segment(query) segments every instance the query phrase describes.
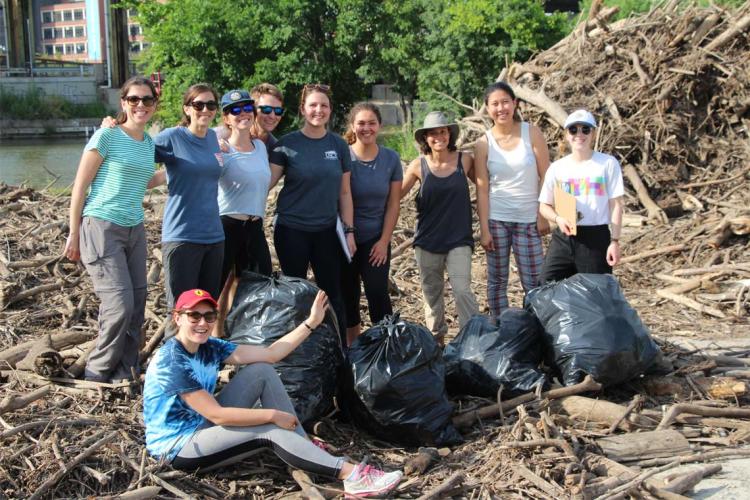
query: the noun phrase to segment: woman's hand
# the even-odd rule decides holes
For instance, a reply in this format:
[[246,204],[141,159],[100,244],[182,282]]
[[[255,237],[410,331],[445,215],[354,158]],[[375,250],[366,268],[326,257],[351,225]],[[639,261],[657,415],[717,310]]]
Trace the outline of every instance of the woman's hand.
[[561,231],[566,235],[571,236],[573,232],[573,227],[570,222],[569,222],[564,218],[558,215],[555,219],[555,221]]
[[350,256],[352,256],[353,257],[356,252],[357,247],[356,246],[354,235],[353,233],[347,233],[346,237],[347,245],[349,250]]
[[608,264],[613,267],[619,263],[621,259],[621,253],[620,248],[619,241],[611,241],[607,249],[606,255],[606,259]]
[[289,413],[278,410],[274,410],[274,413],[272,419],[272,423],[283,429],[290,430],[294,430],[298,423],[297,418],[293,415]]
[[79,238],[78,234],[72,234],[68,236],[64,250],[64,254],[69,260],[74,262],[80,260]]
[[550,224],[548,220],[539,214],[537,216],[537,222],[536,224],[539,235],[542,236],[546,235],[550,233]]
[[326,293],[321,290],[317,293],[310,310],[310,314],[307,321],[307,324],[314,329],[321,324],[325,316],[325,312],[329,306],[329,300]]
[[385,264],[387,260],[388,256],[388,249],[390,242],[387,240],[378,240],[371,249],[369,256],[369,262],[372,266],[377,267]]
[[114,128],[117,124],[116,119],[110,116],[105,116],[107,117],[104,117],[101,123],[100,128]]
[[491,252],[495,250],[493,238],[492,238],[491,234],[482,233],[480,237],[480,243],[486,252]]

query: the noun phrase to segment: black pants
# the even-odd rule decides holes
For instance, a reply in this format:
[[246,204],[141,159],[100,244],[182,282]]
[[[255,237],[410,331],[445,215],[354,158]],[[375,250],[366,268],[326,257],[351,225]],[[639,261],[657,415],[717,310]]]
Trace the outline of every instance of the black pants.
[[259,218],[255,220],[249,219],[245,221],[222,215],[221,220],[225,235],[224,258],[222,267],[221,284],[224,285],[231,271],[235,270],[235,276],[239,277],[242,271],[246,270],[265,275],[270,276],[272,272],[272,266],[270,253],[263,229],[263,219]]
[[327,293],[332,308],[337,318],[340,335],[344,346],[346,345],[346,322],[340,285],[341,263],[343,252],[334,227],[319,231],[305,231],[291,228],[277,223],[274,229],[274,244],[281,268],[284,275],[306,279],[309,265],[312,268],[317,286]]
[[390,265],[390,247],[389,245],[387,260],[383,265],[376,267],[369,262],[370,254],[372,248],[379,238],[357,244],[357,249],[351,263],[342,260],[342,283],[341,288],[344,299],[347,323],[347,327],[354,327],[361,323],[359,308],[361,293],[360,280],[364,285],[365,295],[367,299],[370,319],[372,324],[376,324],[386,315],[392,314],[392,306],[388,291],[388,281]]
[[553,232],[540,277],[540,285],[553,281],[559,281],[578,273],[595,273],[599,274],[612,273],[612,267],[606,262],[606,254],[610,241],[610,233],[607,225],[599,225],[595,226],[578,226],[576,236],[566,236],[558,228]]
[[176,300],[182,292],[196,288],[204,289],[210,293],[214,298],[218,298],[222,286],[219,282],[224,249],[224,241],[215,243],[207,244],[184,242],[163,242],[162,247],[165,276],[165,285],[168,310],[173,308]]

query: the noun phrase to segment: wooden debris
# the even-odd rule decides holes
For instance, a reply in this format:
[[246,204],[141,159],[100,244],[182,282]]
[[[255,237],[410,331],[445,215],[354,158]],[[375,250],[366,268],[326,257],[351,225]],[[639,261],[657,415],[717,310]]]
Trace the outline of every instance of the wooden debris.
[[690,451],[690,446],[686,438],[680,432],[668,430],[657,430],[647,432],[633,433],[597,439],[597,443],[602,449],[605,455],[612,460],[623,462],[629,462],[651,458],[664,457],[672,457]]

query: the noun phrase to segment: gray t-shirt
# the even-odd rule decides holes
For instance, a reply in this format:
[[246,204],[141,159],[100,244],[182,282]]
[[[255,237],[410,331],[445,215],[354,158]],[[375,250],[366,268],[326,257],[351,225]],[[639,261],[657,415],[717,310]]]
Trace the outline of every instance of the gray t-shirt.
[[375,159],[371,161],[360,161],[350,147],[352,162],[351,187],[354,209],[354,224],[356,228],[355,238],[358,243],[369,241],[381,236],[389,193],[392,181],[401,181],[403,177],[403,171],[399,155],[393,150],[381,146]]
[[342,174],[351,170],[351,159],[348,146],[340,136],[330,132],[318,139],[309,138],[299,130],[286,135],[279,140],[270,157],[270,162],[284,168],[284,184],[277,201],[277,223],[296,229],[307,231],[318,231],[335,226],[338,212],[338,206]]

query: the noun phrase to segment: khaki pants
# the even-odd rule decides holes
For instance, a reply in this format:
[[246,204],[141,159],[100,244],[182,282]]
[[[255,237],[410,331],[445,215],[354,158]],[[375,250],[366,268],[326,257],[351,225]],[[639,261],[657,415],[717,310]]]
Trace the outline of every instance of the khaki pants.
[[425,315],[426,325],[434,335],[441,339],[446,335],[448,329],[445,320],[444,283],[444,274],[446,269],[453,293],[459,318],[459,324],[462,328],[472,316],[479,313],[477,302],[471,288],[471,261],[472,251],[469,245],[451,249],[447,254],[437,254],[416,247],[415,251],[425,305]]
[[125,227],[94,217],[84,217],[81,224],[80,243],[81,258],[93,282],[94,290],[100,301],[98,321],[99,325],[99,336],[95,347],[88,357],[85,373],[87,379],[105,382],[122,379],[132,379],[133,369],[137,375],[139,370],[138,359],[146,298],[146,238],[143,223],[133,227]]

